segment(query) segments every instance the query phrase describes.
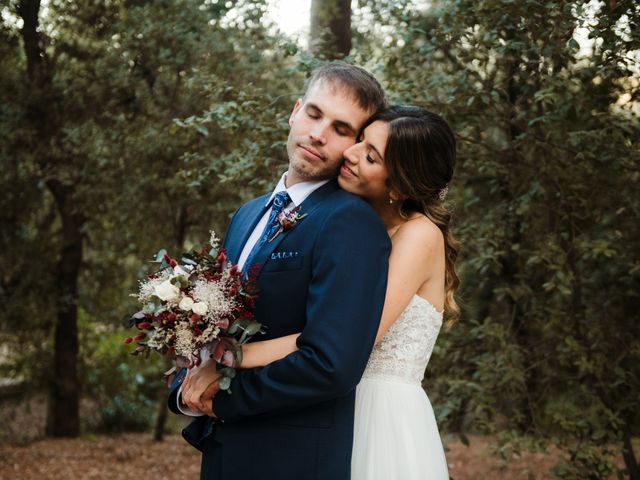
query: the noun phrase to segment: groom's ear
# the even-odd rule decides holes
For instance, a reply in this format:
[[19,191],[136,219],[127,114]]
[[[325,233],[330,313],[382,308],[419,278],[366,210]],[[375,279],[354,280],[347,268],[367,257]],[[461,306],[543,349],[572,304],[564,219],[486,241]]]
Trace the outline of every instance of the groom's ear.
[[302,99],[299,98],[296,102],[293,109],[289,119],[289,125],[292,126],[294,117],[300,109],[302,105]]

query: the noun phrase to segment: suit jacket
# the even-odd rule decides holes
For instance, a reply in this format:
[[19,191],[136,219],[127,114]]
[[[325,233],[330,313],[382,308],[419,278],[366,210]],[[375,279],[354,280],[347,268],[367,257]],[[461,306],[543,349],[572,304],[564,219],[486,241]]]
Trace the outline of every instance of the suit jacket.
[[[215,397],[213,405],[218,421],[198,416],[183,432],[184,438],[203,452],[201,479],[328,479],[349,479],[353,434],[355,387],[360,379],[369,357],[378,328],[385,296],[390,242],[381,220],[366,202],[338,188],[336,181],[331,181],[315,191],[302,203],[300,213],[308,215],[290,230],[282,233],[264,246],[255,259],[261,268],[258,280],[259,293],[255,311],[256,317],[266,328],[266,334],[254,339],[261,340],[302,332],[297,342],[299,350],[264,367],[240,370],[231,385],[231,394],[222,391]],[[228,228],[224,245],[232,262],[237,263],[243,247],[264,211],[269,194],[244,204],[234,215]],[[170,408],[177,413],[175,393],[180,380],[178,376],[170,396]]]

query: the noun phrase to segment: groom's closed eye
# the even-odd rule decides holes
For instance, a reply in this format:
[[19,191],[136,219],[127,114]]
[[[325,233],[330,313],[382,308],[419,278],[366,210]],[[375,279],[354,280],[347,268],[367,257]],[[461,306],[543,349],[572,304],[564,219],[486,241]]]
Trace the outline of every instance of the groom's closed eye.
[[319,108],[312,104],[308,104],[305,109],[305,112],[310,118],[314,119],[318,119],[322,117],[322,112]]
[[344,122],[336,121],[333,126],[335,130],[338,135],[343,136],[355,136],[355,132],[354,130],[349,124]]
[[[354,136],[355,138],[356,131],[354,127],[346,121],[337,120],[333,122],[333,128],[336,133],[341,136]],[[308,117],[315,120],[322,118],[324,114],[322,110],[316,105],[312,103],[308,103],[305,107],[305,112]]]

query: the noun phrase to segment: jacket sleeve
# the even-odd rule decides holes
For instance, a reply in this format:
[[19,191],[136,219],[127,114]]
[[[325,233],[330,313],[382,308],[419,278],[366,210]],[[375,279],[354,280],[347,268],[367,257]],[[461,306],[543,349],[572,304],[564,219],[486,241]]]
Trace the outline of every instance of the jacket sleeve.
[[184,413],[179,409],[178,404],[179,399],[177,395],[181,384],[185,377],[187,372],[186,368],[181,368],[176,375],[169,389],[168,402],[168,406],[169,410],[176,414],[181,415]]
[[357,385],[364,370],[376,336],[385,297],[390,243],[381,221],[369,206],[359,201],[338,208],[329,215],[316,237],[311,255],[312,269],[306,309],[306,325],[297,342],[299,350],[264,367],[239,371],[231,386],[232,394],[221,392],[214,399],[214,413],[225,422],[231,422],[259,415],[285,413],[304,408],[348,393]]

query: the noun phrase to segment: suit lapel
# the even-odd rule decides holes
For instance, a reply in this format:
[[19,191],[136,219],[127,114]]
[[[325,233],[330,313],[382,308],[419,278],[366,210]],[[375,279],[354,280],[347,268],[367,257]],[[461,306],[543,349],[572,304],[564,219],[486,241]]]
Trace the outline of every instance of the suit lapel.
[[[299,215],[312,215],[314,210],[316,210],[324,199],[338,188],[337,181],[333,180],[312,192],[300,205]],[[255,256],[253,264],[258,266],[260,272],[264,266],[270,259],[271,255],[286,236],[292,230],[299,228],[303,225],[305,220],[303,218],[299,224],[294,226],[291,230],[282,232],[270,242],[266,243]]]
[[257,199],[245,208],[244,211],[239,212],[241,215],[235,222],[238,226],[234,232],[229,232],[228,239],[228,244],[226,246],[229,259],[233,264],[237,264],[244,246],[257,224],[264,214],[266,210],[265,204],[271,194],[267,194]]

